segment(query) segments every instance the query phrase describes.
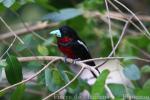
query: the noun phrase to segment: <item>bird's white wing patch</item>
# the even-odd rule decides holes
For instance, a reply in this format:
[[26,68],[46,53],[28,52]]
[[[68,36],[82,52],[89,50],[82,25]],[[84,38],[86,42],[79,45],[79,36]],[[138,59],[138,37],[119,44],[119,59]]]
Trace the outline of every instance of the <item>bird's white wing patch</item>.
[[87,51],[88,51],[88,50],[87,46],[82,42],[83,41],[77,40],[78,43],[85,47]]

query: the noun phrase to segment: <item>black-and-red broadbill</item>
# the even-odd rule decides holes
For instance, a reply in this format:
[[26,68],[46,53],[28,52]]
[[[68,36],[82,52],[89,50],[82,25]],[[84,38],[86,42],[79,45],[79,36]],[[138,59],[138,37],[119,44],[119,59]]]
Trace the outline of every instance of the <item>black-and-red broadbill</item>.
[[[63,54],[69,58],[73,59],[77,59],[84,60],[90,59],[92,58],[89,51],[87,46],[84,41],[82,41],[80,37],[78,35],[76,31],[70,27],[65,25],[65,26],[60,27],[58,30],[53,30],[55,31],[50,32],[50,34],[53,34],[57,36],[57,44],[59,49]],[[91,62],[87,62],[85,63],[91,66],[95,66],[95,65],[94,61],[89,61]],[[97,76],[93,73],[93,74],[95,77]]]

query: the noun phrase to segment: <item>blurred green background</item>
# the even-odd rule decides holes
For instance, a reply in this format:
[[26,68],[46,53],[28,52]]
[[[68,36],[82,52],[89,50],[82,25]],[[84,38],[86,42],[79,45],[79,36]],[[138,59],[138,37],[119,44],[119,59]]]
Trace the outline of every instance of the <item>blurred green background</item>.
[[[104,0],[54,0],[0,0],[0,15],[13,30],[15,32],[22,30],[28,30],[21,35],[19,35],[25,44],[21,44],[17,39],[7,54],[2,57],[3,59],[8,57],[8,55],[13,55],[17,57],[32,56],[48,56],[46,55],[55,56],[63,56],[58,50],[57,46],[51,44],[56,43],[56,38],[47,34],[52,30],[57,28],[62,25],[68,25],[75,29],[79,35],[86,43],[91,53],[93,58],[100,57],[107,57],[112,50],[109,32],[108,31],[108,25],[106,22],[107,20],[105,14],[107,13]],[[74,75],[70,70],[67,64],[62,63],[59,62],[50,66],[53,68],[46,69],[44,73],[40,74],[35,80],[31,80],[26,86],[26,91],[23,95],[22,100],[39,100],[49,93],[55,91],[68,82],[68,80],[72,79]],[[116,51],[116,56],[122,56],[129,57],[134,56],[147,59],[150,59],[150,40],[142,33],[137,30],[133,25],[129,25],[125,35]],[[121,60],[121,64],[126,67],[130,67],[133,63],[140,72],[140,79],[136,79],[132,82],[135,84],[135,89],[133,89],[131,94],[145,96],[150,96],[150,91],[149,93],[150,86],[150,82],[149,78],[150,74],[150,63],[134,60],[129,60],[125,59]],[[150,19],[150,0],[119,0],[134,12],[139,15],[144,16],[146,16]],[[7,34],[11,34],[5,25],[0,20],[0,56],[4,55],[3,54],[12,42],[14,38],[14,36],[4,39],[1,37]],[[67,89],[66,95],[79,95],[85,88],[89,90],[90,87],[82,80],[78,79],[71,85]],[[33,61],[28,63],[22,63],[23,69],[23,73],[26,74],[36,72],[43,67],[46,62],[41,62]],[[118,20],[111,20],[112,24],[112,34],[114,43],[116,44],[121,34],[124,23]],[[4,95],[0,97],[1,100],[6,100],[13,96],[11,92],[15,90],[11,90]],[[36,33],[32,32],[30,29],[37,25],[44,25],[41,23],[46,23],[47,27],[39,29],[35,29]],[[0,88],[5,88],[8,84],[5,78],[3,81],[0,81]],[[150,30],[150,20],[144,20],[142,20],[145,26]],[[130,14],[129,12],[122,7],[118,5],[112,0],[111,1],[125,13]],[[117,12],[114,7],[109,4],[109,8],[111,12]],[[134,21],[137,26],[141,27],[139,23],[135,19]],[[117,95],[117,97],[120,98],[120,94]],[[1,71],[3,67],[0,65]],[[118,85],[117,89],[120,89]],[[67,78],[66,80],[65,75]]]

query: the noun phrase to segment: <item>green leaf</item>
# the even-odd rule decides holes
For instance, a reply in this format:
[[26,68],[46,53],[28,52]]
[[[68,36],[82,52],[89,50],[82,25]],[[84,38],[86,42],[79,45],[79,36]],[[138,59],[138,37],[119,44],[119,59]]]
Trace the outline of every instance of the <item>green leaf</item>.
[[105,10],[104,1],[105,0],[85,0],[84,5],[86,9],[95,10],[100,10],[98,11],[103,12]]
[[121,46],[119,50],[119,54],[122,56],[128,57],[129,56],[136,56],[139,52],[134,48],[132,46],[127,40],[126,40],[122,41],[122,43],[124,45],[119,45]]
[[150,79],[145,82],[143,87],[144,89],[149,88],[150,90]]
[[16,49],[17,51],[21,51],[27,48],[30,48],[32,43],[33,46],[33,41],[35,41],[31,38],[33,37],[32,34],[30,34],[25,36],[21,39],[23,40],[25,44],[23,46],[19,41],[19,44],[17,44]]
[[28,62],[28,64],[26,65],[26,69],[27,68],[30,70],[36,71],[40,69],[39,68],[44,64],[42,62],[38,61],[32,61]]
[[46,88],[47,86],[50,91],[53,89],[50,89],[54,87],[51,85],[53,85],[51,81],[50,82],[51,78],[51,70],[48,68],[46,68],[45,71],[45,82]]
[[37,50],[38,48],[38,52],[42,55],[45,56],[49,54],[48,49],[43,45],[38,45]]
[[[72,94],[75,94],[77,92],[85,90],[85,89],[90,91],[90,88],[88,87],[90,87],[85,80],[79,79],[80,78],[76,79],[73,83],[68,86],[70,87],[67,87],[67,91]],[[72,80],[73,79],[75,75],[74,76],[74,72],[73,74],[72,72],[69,68],[68,70],[68,66],[65,66],[67,65],[62,63],[61,66],[57,66],[59,72],[61,77],[61,80],[62,78],[66,85],[70,80]]]
[[47,68],[45,71],[45,82],[46,86],[49,90],[50,91],[54,92],[55,91],[60,88],[60,87],[64,85],[64,82],[61,78],[59,72],[55,69],[51,69]]
[[146,65],[142,67],[141,70],[142,73],[150,73],[150,66],[148,65]]
[[102,71],[102,72],[98,78],[97,79],[95,83],[92,87],[92,96],[93,98],[91,99],[95,99],[95,100],[100,98],[100,95],[101,97],[105,90],[104,88],[105,82],[107,78],[107,77],[109,74],[109,70],[106,70]]
[[1,97],[5,95],[6,91],[2,92],[0,92],[0,97]]
[[139,69],[136,65],[132,64],[130,65],[129,66],[124,68],[123,71],[124,75],[131,80],[139,80],[141,76],[140,70]]
[[38,46],[41,42],[40,39],[35,37],[31,34],[27,34],[29,35],[25,35],[22,39],[23,40],[25,44],[21,44],[19,41],[18,44],[16,46],[16,50],[18,51],[22,51],[26,49],[32,49],[37,47],[37,44]]
[[[60,65],[62,66],[57,66],[57,68],[59,72],[61,77],[65,83],[66,85],[69,81],[69,79],[65,71],[63,70],[67,70],[63,68],[64,66],[63,65],[65,64]],[[67,67],[67,66],[66,65],[66,67]]]
[[25,84],[22,84],[18,86],[17,87],[16,89],[11,96],[11,100],[22,100],[22,97],[25,90]]
[[23,77],[22,71],[22,67],[21,64],[15,56],[10,56],[12,55],[8,56],[7,60],[6,58],[7,66],[5,67],[5,71],[7,79],[10,84],[14,84],[19,82],[22,81]]
[[4,6],[8,8],[12,6],[15,2],[17,0],[4,0],[3,3]]
[[53,70],[52,74],[54,79],[55,84],[57,85],[58,83],[58,85],[62,83],[62,80],[58,71],[59,70]]
[[70,8],[65,8],[67,9],[63,9],[58,12],[56,12],[50,13],[44,16],[43,19],[46,20],[50,20],[54,22],[57,22],[66,20],[71,19],[78,16],[82,14],[84,12],[80,9]]
[[[150,96],[150,91],[149,93],[150,88],[143,88],[145,89],[141,89],[137,91],[136,92],[136,96],[142,96],[142,97],[146,96]],[[150,100],[148,99],[141,99],[144,100]]]
[[147,51],[150,52],[150,43],[147,47]]
[[[79,86],[79,83],[77,78],[75,81],[70,84],[68,88],[67,88],[69,93],[74,93],[78,90]],[[73,79],[74,78],[74,74],[70,72],[66,72],[68,71],[64,72],[66,73],[69,80],[69,81]]]
[[36,3],[44,8],[46,8],[48,10],[53,11],[58,10],[54,7],[55,6],[51,4],[50,6],[49,1],[49,0],[36,0]]
[[147,38],[144,37],[146,36],[128,36],[127,39],[128,42],[133,44],[135,46],[141,48],[147,48],[148,46],[147,42],[148,43],[149,43],[149,39]]
[[44,41],[43,45],[48,46],[53,42],[55,38],[51,38],[47,39],[46,41]]
[[[76,31],[81,33],[85,27],[85,24],[87,24],[86,19],[82,16],[77,16],[77,17],[70,19],[65,22],[66,24],[72,27],[76,30],[78,30]],[[80,22],[80,26],[79,23],[75,23],[78,22]]]
[[123,97],[124,94],[125,96],[126,92],[125,87],[121,84],[108,84],[108,86],[111,90],[111,91],[115,97]]

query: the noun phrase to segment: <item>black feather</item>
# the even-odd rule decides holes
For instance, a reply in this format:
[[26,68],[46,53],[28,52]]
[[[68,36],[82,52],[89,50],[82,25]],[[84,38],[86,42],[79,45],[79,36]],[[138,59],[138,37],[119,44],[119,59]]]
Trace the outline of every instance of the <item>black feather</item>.
[[[76,31],[71,28],[72,27],[66,26],[62,26],[62,27],[58,29],[61,31],[62,35],[62,37],[69,36],[67,37],[73,38],[73,41],[69,42],[70,43],[65,43],[65,45],[62,44],[62,46],[66,47],[64,46],[69,47],[67,46],[71,47],[72,50],[75,56],[74,60],[75,59],[81,58],[79,59],[83,60],[92,59],[92,58],[86,45],[84,41],[83,42],[77,34]],[[87,62],[85,63],[91,66],[95,66],[95,65],[94,61],[89,61],[91,62]],[[96,77],[98,76],[94,75],[96,74],[91,71],[95,78]]]
[[[82,60],[92,59],[92,58],[88,50],[87,51],[87,46],[85,49],[86,44],[81,40],[78,40],[84,43],[85,45],[85,46],[79,43],[78,41],[74,41],[73,44],[72,49],[74,53],[75,54],[77,59],[80,58]],[[95,65],[94,61],[89,61],[91,62],[87,62],[85,63],[91,66],[95,66]]]

